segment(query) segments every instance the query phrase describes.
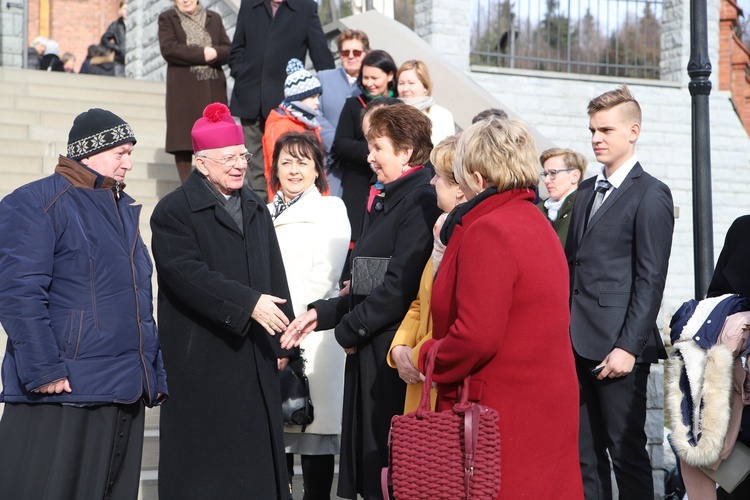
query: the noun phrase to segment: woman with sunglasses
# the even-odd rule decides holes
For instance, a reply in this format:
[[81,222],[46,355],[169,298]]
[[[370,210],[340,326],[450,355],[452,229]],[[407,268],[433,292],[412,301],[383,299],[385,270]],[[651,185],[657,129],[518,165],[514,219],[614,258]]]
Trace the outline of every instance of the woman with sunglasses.
[[[337,43],[341,66],[337,68],[318,72],[317,76],[324,91],[320,99],[318,120],[321,126],[321,137],[327,154],[331,152],[334,138],[340,115],[346,99],[361,94],[361,89],[357,84],[357,80],[361,67],[364,58],[370,50],[369,41],[367,34],[359,30],[351,30],[347,29],[340,33],[337,39]],[[329,162],[327,176],[331,194],[341,196],[341,170],[334,168]]]
[[582,154],[568,149],[554,148],[544,151],[540,156],[540,162],[544,168],[540,174],[549,194],[549,198],[536,204],[552,224],[564,248],[566,244],[567,236],[578,186],[583,179],[587,165],[587,160]]

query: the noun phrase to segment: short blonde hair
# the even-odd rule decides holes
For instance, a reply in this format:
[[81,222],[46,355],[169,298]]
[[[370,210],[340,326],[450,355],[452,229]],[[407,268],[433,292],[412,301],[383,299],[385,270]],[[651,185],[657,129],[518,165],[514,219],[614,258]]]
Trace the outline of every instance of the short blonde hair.
[[468,187],[476,192],[481,188],[472,175],[476,172],[483,176],[488,184],[497,188],[498,192],[521,188],[534,189],[539,183],[538,157],[534,139],[527,126],[520,121],[491,118],[472,125],[462,132],[457,144],[453,169],[454,176],[460,185]]
[[417,60],[410,60],[403,63],[398,70],[396,76],[396,81],[404,71],[414,70],[419,80],[426,89],[426,95],[431,95],[432,88],[431,79],[428,68],[424,62]]
[[460,134],[454,134],[442,140],[438,145],[434,147],[430,155],[430,159],[437,173],[443,177],[449,184],[457,185],[453,172],[453,166],[456,148]]
[[566,167],[579,171],[582,177],[585,173],[587,165],[587,159],[582,154],[569,149],[559,148],[551,148],[551,149],[544,150],[540,156],[540,163],[543,167],[545,162],[551,158],[561,156],[563,157],[563,161]]
[[631,123],[636,123],[641,126],[642,114],[641,109],[639,104],[628,87],[624,84],[616,89],[604,93],[590,101],[587,108],[588,114],[590,116],[600,111],[608,110],[620,105],[624,105],[621,117],[626,119]]

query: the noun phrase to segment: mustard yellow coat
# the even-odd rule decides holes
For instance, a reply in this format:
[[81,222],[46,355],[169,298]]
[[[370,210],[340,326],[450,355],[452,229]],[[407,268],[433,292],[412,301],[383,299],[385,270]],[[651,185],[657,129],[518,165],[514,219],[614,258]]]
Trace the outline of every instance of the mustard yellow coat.
[[[387,358],[388,364],[395,369],[396,365],[391,354],[394,347],[401,345],[412,347],[412,363],[418,367],[419,354],[422,343],[432,338],[432,316],[430,310],[430,302],[434,276],[434,268],[432,259],[430,256],[423,272],[417,297],[412,303],[393,339]],[[404,409],[404,414],[416,410],[420,402],[423,386],[422,382],[407,385]],[[431,408],[435,409],[436,391],[431,389]]]

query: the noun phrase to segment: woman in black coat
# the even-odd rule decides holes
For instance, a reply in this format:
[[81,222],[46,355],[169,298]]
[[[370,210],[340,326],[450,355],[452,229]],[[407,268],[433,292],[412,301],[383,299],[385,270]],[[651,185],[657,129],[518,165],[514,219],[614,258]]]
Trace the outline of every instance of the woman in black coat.
[[[715,297],[729,293],[734,293],[750,298],[750,261],[748,257],[750,253],[750,214],[740,217],[733,222],[726,235],[724,246],[717,261],[715,270],[708,288],[707,297]],[[722,500],[736,500],[750,498],[750,478],[746,478],[732,493],[728,493],[722,488],[717,488],[717,499]],[[745,407],[742,416],[742,425],[737,439],[750,447],[750,408]]]
[[352,229],[351,235],[352,241],[357,241],[362,231],[364,216],[364,207],[370,183],[373,175],[367,160],[368,150],[367,143],[362,128],[362,110],[374,99],[385,97],[395,97],[396,93],[395,75],[398,67],[386,51],[376,50],[367,54],[363,60],[357,82],[362,91],[361,95],[347,98],[341,112],[332,147],[332,151],[342,174],[342,198],[347,208],[347,213]]
[[352,258],[363,257],[390,258],[384,279],[366,296],[351,295],[347,286],[342,297],[314,302],[308,312],[293,321],[282,338],[282,346],[297,345],[313,329],[325,330],[335,326],[335,338],[348,354],[345,371],[344,404],[338,496],[353,499],[360,493],[366,500],[382,498],[379,473],[387,463],[387,441],[391,417],[403,412],[406,385],[385,361],[393,337],[417,292],[422,268],[430,255],[432,246],[432,228],[440,212],[434,188],[429,184],[432,172],[422,166],[429,160],[431,127],[429,119],[416,108],[403,104],[379,107],[369,114],[370,126],[367,137],[370,147],[369,161],[379,181],[372,187],[364,218],[364,232],[352,251]]

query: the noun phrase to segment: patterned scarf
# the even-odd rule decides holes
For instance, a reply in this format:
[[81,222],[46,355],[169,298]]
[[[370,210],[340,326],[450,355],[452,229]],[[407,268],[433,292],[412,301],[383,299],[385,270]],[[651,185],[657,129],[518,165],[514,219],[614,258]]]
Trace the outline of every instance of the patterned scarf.
[[[302,193],[298,195],[288,202],[284,201],[283,195],[281,190],[277,191],[273,201],[273,208],[272,219],[274,220],[282,213],[288,208],[295,203],[305,194],[311,189],[309,188]],[[314,184],[311,188],[315,188]]]
[[[188,46],[208,47],[212,47],[212,41],[210,35],[205,28],[206,20],[206,10],[199,5],[195,14],[189,15],[179,10],[177,6],[174,7],[178,14],[182,28],[185,32]],[[219,78],[219,71],[207,65],[195,65],[190,67],[190,72],[195,74],[198,81],[211,80]]]
[[319,116],[320,112],[308,106],[300,101],[290,101],[284,100],[281,105],[284,108],[294,117],[301,121],[310,129],[315,129],[321,126],[319,122],[318,122],[316,117]]

